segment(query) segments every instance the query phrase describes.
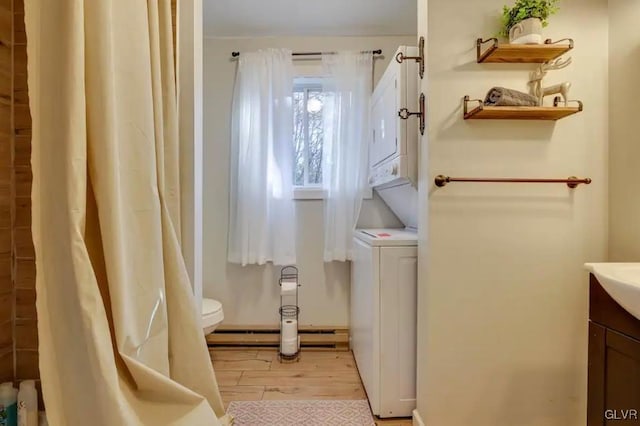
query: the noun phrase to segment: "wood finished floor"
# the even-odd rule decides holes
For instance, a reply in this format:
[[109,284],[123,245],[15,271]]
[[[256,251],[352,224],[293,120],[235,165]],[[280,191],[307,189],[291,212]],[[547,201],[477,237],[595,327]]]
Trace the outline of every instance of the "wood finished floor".
[[[222,396],[226,407],[231,401],[250,400],[306,400],[329,399],[341,400],[366,399],[366,395],[351,352],[337,351],[303,351],[299,362],[289,363],[279,363],[276,350],[261,349],[257,350],[248,349],[226,349],[210,348],[210,352]],[[375,419],[378,426],[408,426],[412,424],[411,419],[399,419],[385,420]]]

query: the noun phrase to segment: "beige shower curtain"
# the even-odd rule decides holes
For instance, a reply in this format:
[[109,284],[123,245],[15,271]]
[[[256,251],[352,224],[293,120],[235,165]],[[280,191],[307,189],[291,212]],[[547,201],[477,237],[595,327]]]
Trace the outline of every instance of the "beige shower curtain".
[[51,426],[178,425],[191,426],[228,424],[200,326],[200,309],[195,305],[179,244],[179,188],[176,98],[170,7],[170,0],[25,0],[30,103],[33,121],[32,163],[33,173],[33,230],[37,267],[37,301],[42,389]]

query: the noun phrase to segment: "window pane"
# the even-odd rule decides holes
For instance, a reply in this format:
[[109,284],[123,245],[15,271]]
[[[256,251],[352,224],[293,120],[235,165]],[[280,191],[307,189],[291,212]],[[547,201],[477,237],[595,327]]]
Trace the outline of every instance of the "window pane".
[[293,137],[294,151],[293,184],[297,186],[304,186],[304,148],[305,142],[304,115],[306,112],[306,108],[304,104],[304,92],[299,92],[295,91],[293,95],[294,126],[293,127],[294,133]]
[[309,184],[313,184],[317,185],[322,183],[322,157],[323,129],[322,110],[324,98],[320,90],[308,91],[307,111],[308,117],[308,135],[309,139],[308,154],[308,174]]

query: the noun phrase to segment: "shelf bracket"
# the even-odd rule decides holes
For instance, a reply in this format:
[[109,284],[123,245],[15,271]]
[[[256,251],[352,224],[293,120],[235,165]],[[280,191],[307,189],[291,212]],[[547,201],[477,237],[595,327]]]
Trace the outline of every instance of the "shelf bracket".
[[405,60],[415,60],[419,65],[419,75],[422,80],[424,76],[425,66],[425,60],[424,53],[425,39],[421,36],[419,40],[419,44],[418,48],[419,52],[418,56],[406,56],[401,52],[398,53],[395,58],[396,62],[401,63]]
[[467,94],[464,98],[464,118],[467,119],[469,115],[469,108],[468,106],[469,102],[477,102],[480,104],[475,108],[482,108],[484,102],[480,99],[471,99]]
[[398,115],[401,119],[406,120],[413,116],[418,116],[420,121],[419,128],[421,135],[424,135],[425,127],[426,127],[425,122],[425,96],[422,92],[419,99],[419,112],[411,112],[406,108],[402,108],[398,111]]
[[[573,102],[578,104],[578,109],[581,113],[583,110],[583,102],[579,100],[567,100],[567,103]],[[553,106],[556,107],[561,106],[559,105],[563,102],[561,97],[560,96],[556,96],[555,98],[554,96]]]
[[[482,38],[478,38],[476,41],[477,59],[477,63],[481,63],[488,56],[494,51],[498,48],[498,39],[494,37],[484,40]],[[493,44],[482,54],[482,45],[491,42]]]
[[556,41],[552,41],[552,39],[546,39],[544,43],[544,44],[548,45],[561,43],[567,41],[569,42],[569,50],[573,49],[574,45],[574,40],[570,38],[565,38]]

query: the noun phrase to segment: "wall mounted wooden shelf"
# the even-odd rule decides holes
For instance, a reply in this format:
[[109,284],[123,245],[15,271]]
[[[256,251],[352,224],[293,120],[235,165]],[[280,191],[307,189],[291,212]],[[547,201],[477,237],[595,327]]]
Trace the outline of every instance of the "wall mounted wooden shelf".
[[[476,99],[470,100],[468,95],[464,97],[464,119],[486,119],[509,120],[548,120],[555,121],[577,113],[583,111],[583,105],[581,101],[570,101],[578,104],[576,107],[570,107],[559,106],[558,101],[553,101],[556,106],[540,107],[510,106],[484,106],[482,100]],[[478,106],[470,110],[468,108],[468,102],[479,102]]]
[[[477,63],[543,63],[552,60],[573,49],[574,43],[572,39],[563,39],[555,42],[548,38],[544,44],[527,45],[519,44],[505,44],[499,43],[497,38],[493,38],[485,40],[479,38],[477,41]],[[482,45],[491,42],[492,44],[482,53]]]

